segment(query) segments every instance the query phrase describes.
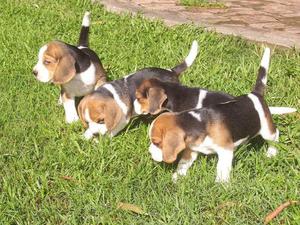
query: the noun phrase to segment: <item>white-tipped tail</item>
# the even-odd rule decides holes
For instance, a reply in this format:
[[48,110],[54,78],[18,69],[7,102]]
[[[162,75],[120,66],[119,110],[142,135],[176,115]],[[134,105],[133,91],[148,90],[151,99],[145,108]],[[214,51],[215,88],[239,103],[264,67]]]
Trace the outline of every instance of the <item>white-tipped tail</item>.
[[[262,58],[260,66],[261,64],[261,68],[262,67],[266,70],[266,74],[268,73],[270,58],[270,48],[266,47],[264,51],[263,57]],[[267,83],[267,74],[262,80],[263,84],[266,85]]]
[[279,115],[293,113],[297,111],[297,109],[296,108],[286,107],[269,107],[270,112],[271,114],[275,114]]
[[187,67],[190,67],[193,63],[198,53],[198,42],[195,40],[194,40],[191,47],[190,51],[188,55],[185,59],[185,64],[186,62]]
[[90,12],[86,11],[83,18],[82,22],[82,26],[89,27],[90,25]]

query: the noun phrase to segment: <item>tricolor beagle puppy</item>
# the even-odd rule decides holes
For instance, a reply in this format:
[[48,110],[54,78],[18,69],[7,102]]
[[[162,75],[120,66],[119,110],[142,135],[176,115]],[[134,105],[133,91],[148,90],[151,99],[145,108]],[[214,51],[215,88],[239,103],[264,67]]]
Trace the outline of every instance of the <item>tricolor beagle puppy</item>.
[[[210,91],[205,89],[189,87],[183,85],[178,83],[164,82],[157,79],[148,79],[143,81],[136,91],[136,99],[134,102],[134,107],[137,114],[149,114],[155,115],[163,111],[176,112],[180,112],[193,109],[198,109],[212,105],[232,100],[234,97],[228,94],[221,92],[214,91]],[[269,107],[271,114],[283,114],[295,112],[296,110],[295,108],[285,107]]]
[[210,105],[228,101],[233,99],[234,97],[225,93],[212,91],[209,91],[205,89],[187,87],[177,83],[163,82],[159,80],[155,79],[149,79],[144,81],[143,81],[141,85],[137,88],[136,93],[136,99],[134,102],[134,107],[137,114],[149,114],[155,115],[161,112],[166,110],[172,112],[180,112],[196,108],[200,108],[205,107]]
[[38,56],[38,61],[33,70],[33,73],[38,80],[42,82],[50,82],[61,85],[61,92],[59,101],[64,105],[66,122],[69,123],[73,122],[79,119],[75,105],[75,97],[85,96],[93,91],[96,87],[101,85],[106,82],[106,74],[99,58],[95,52],[89,48],[89,39],[90,13],[86,12],[83,18],[81,30],[79,38],[79,44],[77,47],[60,41],[52,41],[40,48]]
[[[184,150],[183,154],[178,164],[177,170],[173,175],[173,180],[176,181],[179,175],[184,176],[191,165],[199,153],[208,154],[218,154],[217,173],[216,182],[227,182],[229,181],[234,151],[240,144],[257,135],[261,135],[265,140],[279,142],[279,132],[272,120],[271,114],[267,105],[263,97],[265,88],[267,81],[267,72],[269,65],[270,49],[266,48],[261,62],[255,87],[250,94],[240,96],[232,99],[227,102],[214,105],[200,109],[196,109],[179,113],[165,113],[160,115],[152,122],[149,132],[151,143],[149,150],[154,160],[160,162],[173,163],[176,159],[178,154]],[[269,146],[267,153],[268,157],[275,156],[277,152],[275,147]]]
[[84,97],[81,101],[78,107],[79,116],[85,127],[88,127],[84,134],[85,138],[89,139],[93,137],[93,135],[98,133],[103,134],[107,133],[111,136],[115,135],[127,125],[131,117],[135,115],[133,104],[135,97],[136,87],[140,85],[144,79],[156,78],[163,81],[174,82],[179,82],[178,78],[180,74],[193,64],[198,52],[198,45],[196,41],[194,41],[188,55],[182,63],[171,69],[151,68],[146,68],[138,71],[121,79],[106,83],[100,87],[91,94]]

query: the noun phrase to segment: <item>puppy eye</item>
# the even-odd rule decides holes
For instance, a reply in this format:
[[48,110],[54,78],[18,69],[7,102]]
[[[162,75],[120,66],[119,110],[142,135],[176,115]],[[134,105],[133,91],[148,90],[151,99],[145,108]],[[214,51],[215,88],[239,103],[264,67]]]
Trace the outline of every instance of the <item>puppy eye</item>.
[[159,146],[160,142],[157,141],[153,141],[152,143],[157,146]]
[[99,119],[97,123],[100,124],[104,124],[104,119],[100,120]]
[[50,61],[46,60],[44,60],[44,64],[47,65],[51,63]]

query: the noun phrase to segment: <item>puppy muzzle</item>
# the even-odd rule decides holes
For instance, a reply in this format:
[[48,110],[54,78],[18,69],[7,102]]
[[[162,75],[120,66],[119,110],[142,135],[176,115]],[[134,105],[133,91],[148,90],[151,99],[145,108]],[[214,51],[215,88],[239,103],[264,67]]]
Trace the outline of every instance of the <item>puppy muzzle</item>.
[[48,71],[45,67],[46,66],[44,66],[39,63],[33,68],[33,73],[37,80],[44,83],[52,82],[51,76],[50,75]]
[[149,151],[151,154],[151,156],[153,160],[158,162],[162,162],[163,160],[162,150],[155,145],[151,143],[150,148],[149,146]]
[[146,115],[147,113],[142,111],[142,109],[141,105],[138,101],[137,98],[134,102],[134,109],[136,114],[140,115],[144,114],[142,115]]

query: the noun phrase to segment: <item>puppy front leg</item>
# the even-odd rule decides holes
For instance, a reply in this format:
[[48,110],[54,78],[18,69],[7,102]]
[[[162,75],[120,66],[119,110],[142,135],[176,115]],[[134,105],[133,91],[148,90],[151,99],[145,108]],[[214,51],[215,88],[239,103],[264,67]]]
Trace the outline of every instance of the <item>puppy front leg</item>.
[[179,176],[185,176],[188,170],[196,159],[198,155],[198,152],[195,152],[189,149],[185,149],[187,150],[184,150],[182,157],[179,162],[177,166],[176,172],[174,174],[173,172],[172,178],[173,182],[175,182],[177,181]]
[[66,93],[65,92],[62,96],[63,108],[64,106],[66,122],[69,123],[71,123],[77,121],[79,118],[76,110],[75,103],[75,99],[74,97],[70,97],[66,95]]
[[223,149],[219,149],[216,151],[218,155],[217,172],[216,182],[224,183],[229,182],[230,176],[230,172],[232,167],[233,153],[233,149],[225,149],[221,148]]

